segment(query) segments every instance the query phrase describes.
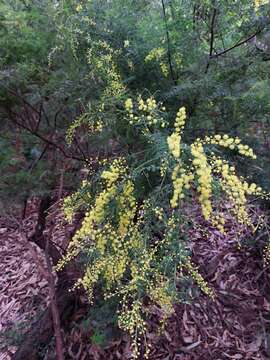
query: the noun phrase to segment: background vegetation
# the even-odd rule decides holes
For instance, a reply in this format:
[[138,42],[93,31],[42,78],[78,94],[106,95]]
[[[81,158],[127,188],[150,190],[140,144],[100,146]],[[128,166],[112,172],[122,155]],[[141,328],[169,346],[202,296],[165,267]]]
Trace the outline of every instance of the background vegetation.
[[[188,212],[194,199],[193,192],[188,198],[174,226],[181,227],[181,236],[169,233],[172,210],[169,203],[173,190],[170,182],[176,156],[168,148],[167,139],[175,130],[175,119],[179,108],[186,108],[186,128],[182,135],[183,163],[189,164],[192,151],[190,145],[200,138],[217,134],[226,135],[230,138],[240,138],[258,154],[256,159],[241,156],[236,148],[224,152],[214,143],[211,151],[235,166],[239,175],[269,192],[270,188],[270,104],[269,100],[270,80],[270,10],[268,1],[162,0],[91,0],[87,1],[1,0],[0,5],[0,187],[2,212],[19,211],[24,218],[27,200],[35,196],[53,195],[59,201],[67,193],[74,193],[64,201],[67,218],[71,220],[76,210],[91,212],[92,207],[98,212],[97,198],[104,189],[119,197],[105,213],[115,227],[121,217],[121,206],[139,222],[140,215],[133,207],[135,201],[147,215],[143,226],[138,231],[148,251],[153,245],[153,239],[170,238],[175,239],[159,253],[157,272],[165,266],[167,272],[176,271],[175,262],[180,250],[175,248],[180,244],[186,259],[192,253],[187,245],[190,225]],[[89,270],[91,276],[96,276],[91,267],[100,256],[90,251],[86,245],[80,260],[83,268]],[[210,291],[190,263],[183,263],[187,271],[209,296]],[[101,172],[105,170],[119,175],[121,182],[116,191],[113,182]],[[226,200],[217,181],[213,183],[214,198],[221,203]],[[126,168],[131,169],[129,175],[135,188],[132,196],[124,181]],[[150,296],[142,283],[136,306],[140,306],[147,293],[154,302],[157,295]],[[132,259],[139,258],[138,245],[126,249]],[[172,295],[171,300],[186,300],[186,292]],[[82,225],[80,236],[97,229]],[[123,329],[131,331],[124,318],[119,319]],[[141,114],[140,103],[148,105],[147,114]],[[268,200],[264,197],[260,204],[267,212]],[[113,162],[117,158],[124,158],[125,162],[120,164]],[[168,295],[172,283],[169,283],[163,295]],[[121,191],[126,192],[128,200],[121,199]],[[156,272],[147,284],[157,281]],[[154,218],[162,218],[166,219],[160,224]],[[244,238],[248,236],[246,230],[241,229]],[[198,188],[197,179],[191,192]],[[92,291],[82,278],[92,297]],[[128,298],[125,304],[126,310],[130,304]],[[171,302],[163,298],[165,306]],[[131,274],[125,273],[124,282]]]

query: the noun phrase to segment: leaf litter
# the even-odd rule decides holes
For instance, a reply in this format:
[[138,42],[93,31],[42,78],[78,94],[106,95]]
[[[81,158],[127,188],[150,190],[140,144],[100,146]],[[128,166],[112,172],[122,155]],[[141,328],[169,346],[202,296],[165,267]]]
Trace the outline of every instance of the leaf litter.
[[[244,245],[239,249],[239,230],[233,217],[228,217],[226,236],[213,229],[205,230],[206,225],[200,216],[198,206],[193,204],[187,215],[195,220],[189,235],[191,241],[192,259],[199,267],[201,273],[218,295],[214,301],[198,292],[192,301],[183,301],[175,306],[175,314],[169,320],[162,335],[159,330],[158,319],[161,311],[156,307],[149,309],[152,314],[149,321],[147,338],[151,345],[150,360],[223,360],[230,359],[263,360],[270,359],[270,268],[263,260],[261,244],[261,233],[256,237],[260,240],[253,247]],[[27,243],[22,235],[22,229],[1,217],[0,222],[0,341],[0,360],[10,360],[16,349],[15,345],[4,340],[6,335],[20,325],[19,331],[23,334],[33,319],[48,306],[48,288],[46,279],[36,261],[33,261],[33,255],[45,266],[44,254],[36,245]],[[104,346],[100,346],[90,341],[95,326],[91,323],[88,329],[80,325],[86,314],[85,309],[78,309],[67,329],[63,329],[66,354],[66,358],[82,360],[86,359],[97,360],[131,359],[130,340],[126,334],[122,334]],[[49,219],[46,230],[53,226],[52,237],[55,244],[62,248],[66,247],[72,228],[64,222],[60,208],[58,203],[52,210],[53,220]],[[37,216],[37,201],[32,201],[27,217],[23,222],[23,232],[29,235],[35,227]],[[259,210],[255,209],[254,216],[260,216]],[[247,239],[252,235],[246,232],[244,235]],[[50,355],[46,354],[44,359],[50,359]]]

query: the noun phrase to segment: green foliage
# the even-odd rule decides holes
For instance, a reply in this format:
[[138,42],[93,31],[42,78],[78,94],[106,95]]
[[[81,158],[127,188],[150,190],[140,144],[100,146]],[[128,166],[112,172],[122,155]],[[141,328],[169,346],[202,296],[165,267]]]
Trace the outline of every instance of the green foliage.
[[91,337],[91,340],[94,344],[99,346],[103,346],[105,342],[105,336],[102,332],[98,332],[96,329],[94,333]]
[[[182,107],[177,113],[172,133],[166,120],[165,108],[151,97],[144,101],[140,95],[136,103],[129,98],[125,102],[125,111],[120,111],[118,116],[124,119],[123,129],[131,128],[138,141],[135,157],[129,146],[129,152],[122,150],[122,157],[103,159],[99,161],[100,172],[89,172],[89,178],[82,183],[81,189],[64,200],[64,211],[67,219],[71,221],[74,214],[79,207],[87,209],[81,226],[69,244],[67,254],[56,267],[60,269],[75,257],[81,255],[85,263],[84,274],[77,282],[77,286],[83,286],[91,303],[95,303],[95,290],[98,286],[105,299],[115,298],[119,303],[118,324],[121,329],[129,332],[132,338],[133,357],[138,358],[141,351],[142,340],[146,348],[146,357],[149,351],[146,340],[148,306],[143,306],[146,298],[151,305],[158,305],[163,316],[162,323],[173,313],[173,303],[184,297],[183,289],[178,287],[186,282],[186,276],[181,275],[183,271],[193,279],[204,293],[214,299],[215,295],[191,261],[187,235],[190,227],[184,208],[197,195],[206,228],[216,227],[222,234],[226,234],[227,216],[218,204],[220,198],[213,199],[222,191],[226,196],[222,195],[232,206],[227,212],[232,214],[243,228],[250,227],[255,229],[249,214],[247,204],[247,195],[267,197],[266,193],[254,183],[250,184],[236,174],[235,169],[230,162],[222,159],[219,148],[237,152],[241,155],[256,159],[252,149],[242,144],[240,139],[218,134],[197,139],[190,145],[182,142],[183,129],[186,121],[186,110]],[[102,341],[102,333],[98,332],[94,337],[94,341]],[[119,133],[118,136],[126,137],[126,133]]]
[[50,23],[48,23],[48,15],[45,11],[50,10],[48,6],[41,8],[34,8],[28,11],[24,11],[23,9],[13,8],[11,3],[0,6],[0,28],[1,40],[0,44],[1,52],[1,66],[12,65],[16,63],[22,64],[37,60],[41,61],[45,63],[52,36],[50,29]]
[[[216,204],[223,193],[233,203],[234,214],[238,220],[246,225],[251,225],[246,207],[246,195],[259,195],[263,193],[253,182],[270,189],[269,137],[270,117],[269,98],[270,78],[269,65],[269,5],[262,1],[175,1],[133,0],[51,1],[21,1],[13,0],[0,3],[0,100],[1,132],[0,153],[1,197],[23,199],[30,195],[49,191],[56,186],[60,173],[64,176],[66,186],[74,188],[83,176],[82,186],[64,201],[64,211],[69,221],[78,208],[86,212],[85,221],[71,243],[66,261],[79,254],[85,273],[79,284],[83,284],[91,300],[95,300],[95,288],[103,289],[106,298],[114,294],[122,309],[118,317],[119,325],[133,335],[135,356],[141,350],[133,331],[136,327],[142,338],[146,328],[145,313],[141,310],[146,300],[161,307],[166,317],[171,313],[173,302],[187,297],[184,284],[189,288],[191,276],[206,293],[211,293],[190,258],[187,235],[191,225],[185,211],[197,191],[203,215],[208,227],[216,226],[222,233],[226,226]],[[101,345],[105,340],[105,330],[101,325],[92,336],[92,341]],[[77,162],[78,154],[83,157],[83,171],[78,175],[82,165]],[[185,134],[181,132],[185,115],[188,119]],[[237,177],[231,164],[235,164],[241,176]],[[256,160],[250,146],[260,155]],[[67,171],[74,171],[75,181]],[[248,146],[241,145],[238,135]],[[39,159],[47,143],[48,149]],[[241,174],[248,178],[246,183]],[[183,116],[183,108],[188,110]]]
[[23,335],[23,331],[25,331],[27,326],[27,325],[24,324],[24,326],[20,325],[15,326],[11,329],[7,331],[3,332],[0,333],[1,344],[0,349],[3,347],[3,348],[6,346],[18,346],[23,342],[25,335]]
[[[15,200],[19,203],[23,200],[27,199],[29,196],[33,196],[37,193],[43,194],[46,189],[51,187],[46,178],[46,176],[51,172],[45,168],[44,163],[37,162],[37,158],[40,154],[36,146],[30,142],[27,135],[24,140],[27,145],[25,147],[25,154],[18,155],[15,151],[14,146],[12,143],[12,139],[0,139],[0,145],[1,153],[0,157],[1,171],[2,172],[1,179],[0,197],[4,201],[11,198]],[[22,189],[22,184],[24,185]]]

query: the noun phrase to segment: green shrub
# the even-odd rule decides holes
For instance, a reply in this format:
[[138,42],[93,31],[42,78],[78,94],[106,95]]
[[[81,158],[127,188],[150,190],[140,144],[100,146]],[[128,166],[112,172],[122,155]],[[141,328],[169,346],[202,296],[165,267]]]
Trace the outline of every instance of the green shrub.
[[213,200],[221,190],[232,205],[230,211],[244,227],[254,228],[247,209],[247,196],[253,195],[267,197],[266,193],[254,183],[250,184],[236,174],[234,166],[220,157],[218,148],[223,148],[227,151],[236,151],[243,156],[255,159],[255,155],[249,146],[242,144],[240,139],[218,134],[195,140],[190,146],[182,142],[182,135],[186,120],[186,112],[183,106],[177,113],[172,134],[166,118],[165,108],[151,97],[144,101],[140,96],[135,103],[130,98],[125,101],[125,111],[119,114],[126,123],[122,126],[134,133],[134,139],[141,139],[136,148],[137,155],[125,153],[118,157],[99,160],[100,170],[90,174],[89,179],[84,181],[80,190],[64,200],[64,211],[67,219],[71,220],[74,213],[79,207],[85,208],[85,217],[81,227],[70,242],[67,254],[58,265],[59,269],[79,254],[83,254],[85,261],[84,276],[77,281],[77,286],[83,286],[88,295],[91,304],[94,300],[94,289],[98,283],[102,288],[104,299],[116,298],[119,302],[118,323],[121,328],[129,332],[132,338],[133,357],[137,358],[140,354],[142,342],[146,347],[146,357],[149,351],[145,340],[147,308],[144,304],[146,297],[150,303],[159,305],[163,316],[163,323],[173,312],[173,305],[179,298],[179,288],[176,284],[181,282],[181,273],[186,272],[199,286],[204,293],[214,299],[215,294],[205,281],[191,260],[187,236],[189,226],[184,216],[185,203],[196,197],[201,207],[202,214],[208,226],[216,227],[221,233],[226,233],[226,216],[216,205],[218,199]]

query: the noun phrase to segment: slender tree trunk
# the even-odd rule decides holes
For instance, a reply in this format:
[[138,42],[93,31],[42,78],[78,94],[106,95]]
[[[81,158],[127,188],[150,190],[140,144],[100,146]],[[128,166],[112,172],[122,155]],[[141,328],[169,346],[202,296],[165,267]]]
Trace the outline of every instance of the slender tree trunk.
[[46,243],[45,255],[47,267],[48,277],[49,294],[50,300],[50,304],[51,314],[55,338],[56,348],[55,346],[56,352],[56,356],[57,360],[64,360],[64,350],[62,336],[61,332],[61,328],[60,313],[58,307],[57,300],[57,296],[56,292],[52,266],[50,257],[49,256],[49,243],[50,239],[48,237]]
[[214,45],[215,35],[215,22],[217,14],[217,9],[214,5],[211,21],[210,30],[210,39],[209,52],[209,56],[206,68],[205,73],[207,73],[209,68],[211,59],[213,54]]
[[171,45],[169,32],[167,19],[166,14],[166,10],[164,2],[164,0],[161,0],[162,6],[163,16],[165,27],[167,43],[167,53],[168,61],[170,72],[171,80],[173,81],[174,85],[177,85],[177,82],[174,74],[172,62]]

